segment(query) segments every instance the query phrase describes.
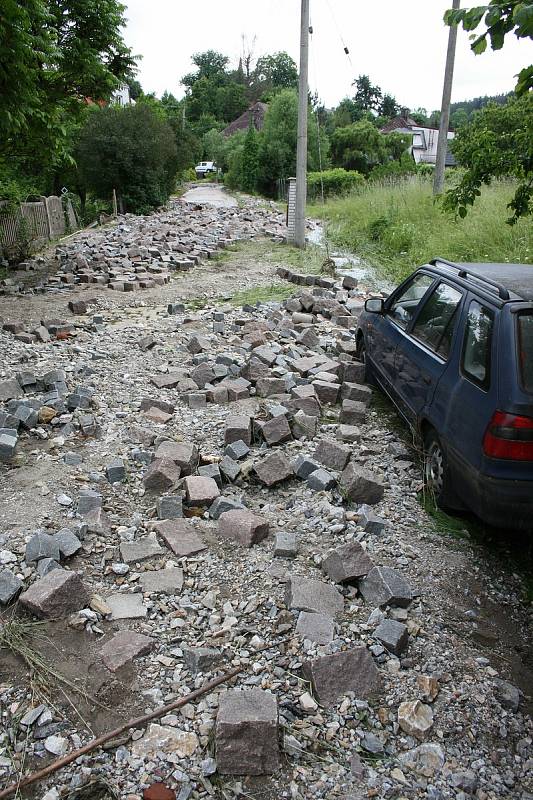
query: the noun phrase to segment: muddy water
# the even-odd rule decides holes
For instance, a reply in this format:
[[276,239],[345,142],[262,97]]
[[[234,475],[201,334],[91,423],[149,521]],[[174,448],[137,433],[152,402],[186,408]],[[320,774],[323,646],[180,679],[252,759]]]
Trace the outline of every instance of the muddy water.
[[[348,275],[355,278],[360,284],[374,291],[380,291],[388,295],[395,285],[380,274],[377,268],[349,251],[340,250],[329,244],[329,256],[335,263],[338,275]],[[323,227],[316,223],[308,233],[307,239],[311,244],[325,249],[325,236]]]

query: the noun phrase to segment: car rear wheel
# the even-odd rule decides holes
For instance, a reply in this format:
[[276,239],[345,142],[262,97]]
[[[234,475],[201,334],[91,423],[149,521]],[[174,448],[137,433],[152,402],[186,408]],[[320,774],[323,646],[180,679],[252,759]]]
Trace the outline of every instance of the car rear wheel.
[[434,430],[429,430],[424,439],[424,476],[426,489],[430,492],[438,506],[442,508],[457,508],[462,506],[455,494],[445,451],[437,434]]

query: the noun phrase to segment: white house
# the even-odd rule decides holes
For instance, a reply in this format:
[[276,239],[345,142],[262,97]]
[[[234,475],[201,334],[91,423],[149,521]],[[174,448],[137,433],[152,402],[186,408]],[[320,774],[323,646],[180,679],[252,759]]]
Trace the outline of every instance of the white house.
[[[410,150],[412,156],[417,164],[422,163],[435,164],[436,160],[437,148],[439,133],[438,129],[420,125],[410,117],[407,110],[403,109],[401,114],[388,122],[381,129],[381,133],[389,133],[394,132],[410,134],[412,137],[412,142]],[[448,146],[446,154],[445,166],[455,166],[456,162],[452,152]],[[447,140],[451,141],[455,135],[453,131],[448,131]]]
[[134,102],[130,97],[130,92],[128,84],[123,83],[115,90],[111,96],[110,103],[113,105],[125,106],[127,105],[134,104]]

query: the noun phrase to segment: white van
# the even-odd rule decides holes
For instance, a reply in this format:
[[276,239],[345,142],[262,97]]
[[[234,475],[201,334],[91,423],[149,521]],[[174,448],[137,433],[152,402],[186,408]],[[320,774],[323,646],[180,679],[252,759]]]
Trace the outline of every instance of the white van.
[[214,161],[201,161],[195,168],[195,170],[197,177],[201,177],[211,173],[217,173],[217,167]]

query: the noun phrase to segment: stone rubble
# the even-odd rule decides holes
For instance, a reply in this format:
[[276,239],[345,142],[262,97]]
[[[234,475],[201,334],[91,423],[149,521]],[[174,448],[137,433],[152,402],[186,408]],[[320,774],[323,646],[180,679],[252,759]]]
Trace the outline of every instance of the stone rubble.
[[[180,281],[193,280],[194,266],[239,239],[281,234],[282,214],[252,201],[234,209],[198,209],[176,201],[169,210],[145,218],[124,217],[111,229],[86,232],[58,246],[56,271],[48,277],[46,298],[87,284],[96,302],[71,300],[68,310],[82,321],[42,319],[39,326],[6,319],[0,331],[0,487],[8,502],[0,517],[0,605],[11,615],[19,607],[43,620],[51,640],[67,628],[81,675],[95,681],[92,690],[122,721],[184,696],[226,669],[246,668],[236,683],[222,686],[50,777],[38,796],[64,797],[98,775],[127,800],[156,796],[154,787],[169,788],[180,800],[263,795],[298,800],[370,797],[415,800],[528,800],[533,790],[532,724],[526,710],[530,698],[517,687],[516,652],[499,640],[476,598],[501,606],[527,641],[517,576],[480,567],[479,550],[436,533],[416,498],[422,479],[415,453],[402,442],[364,384],[364,366],[356,360],[354,333],[367,290],[351,276],[335,279],[278,268],[278,277],[295,284],[289,300],[236,308],[224,300],[191,310],[179,294]],[[88,740],[89,734],[67,705],[63,714],[25,688],[23,670],[16,678],[4,670],[0,687],[0,783],[14,780],[22,763],[40,766],[44,757],[66,753]],[[143,288],[147,304],[139,321],[135,297],[116,314],[116,297]],[[3,289],[23,297],[14,283]]]

